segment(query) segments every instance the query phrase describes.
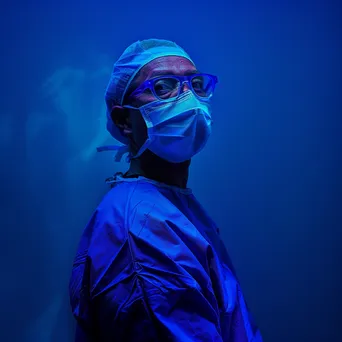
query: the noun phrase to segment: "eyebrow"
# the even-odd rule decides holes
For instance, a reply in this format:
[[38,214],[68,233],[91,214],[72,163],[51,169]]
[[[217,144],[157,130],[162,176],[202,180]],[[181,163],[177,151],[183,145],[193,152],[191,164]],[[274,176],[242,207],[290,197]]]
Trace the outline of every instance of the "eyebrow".
[[[150,79],[158,76],[167,75],[172,75],[179,76],[174,71],[168,70],[155,70],[149,75],[148,79]],[[186,76],[196,74],[200,72],[197,70],[192,70],[184,73]]]

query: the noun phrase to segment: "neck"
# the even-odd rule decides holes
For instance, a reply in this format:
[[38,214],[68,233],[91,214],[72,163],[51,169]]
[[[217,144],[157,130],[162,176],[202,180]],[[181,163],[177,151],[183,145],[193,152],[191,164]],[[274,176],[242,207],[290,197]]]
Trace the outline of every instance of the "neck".
[[190,161],[186,161],[181,163],[173,164],[175,163],[170,163],[160,158],[148,150],[146,150],[139,158],[131,160],[130,168],[126,174],[126,176],[139,175],[163,183],[170,185],[175,186],[182,188],[186,188],[188,180]]

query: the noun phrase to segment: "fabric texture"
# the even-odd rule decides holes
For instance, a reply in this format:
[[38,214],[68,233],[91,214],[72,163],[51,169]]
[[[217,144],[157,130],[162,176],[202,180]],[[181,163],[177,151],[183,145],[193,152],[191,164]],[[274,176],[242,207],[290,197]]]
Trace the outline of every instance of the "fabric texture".
[[78,323],[76,342],[108,342],[133,341],[137,342],[166,341],[188,342],[186,341],[258,342],[262,341],[259,331],[254,323],[247,307],[237,278],[229,257],[220,237],[218,229],[195,198],[190,189],[182,189],[165,185],[142,177],[126,179],[118,176],[114,180],[113,187],[104,198],[84,230],[74,263],[70,283],[70,297],[73,313]]
[[[191,91],[187,91],[171,101],[156,101],[148,103],[138,108],[146,125],[148,138],[132,158],[139,158],[143,152],[148,149],[161,158],[172,163],[180,163],[189,160],[197,154],[203,149],[207,142],[211,133],[211,126],[212,122],[211,109],[209,102],[200,101]],[[129,108],[135,108],[130,106],[125,106]]]

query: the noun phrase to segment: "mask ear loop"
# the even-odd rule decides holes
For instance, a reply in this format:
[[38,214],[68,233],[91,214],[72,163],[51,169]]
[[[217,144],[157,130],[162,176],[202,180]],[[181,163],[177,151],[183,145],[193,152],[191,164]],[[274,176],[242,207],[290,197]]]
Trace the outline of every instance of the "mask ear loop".
[[[132,146],[136,153],[135,154],[134,156],[131,150],[129,154],[126,159],[126,160],[128,163],[133,159],[135,159],[141,156],[143,152],[147,149],[151,141],[150,137],[148,136],[147,138],[140,148],[138,146],[134,139],[133,140],[132,134],[126,134],[127,137],[130,141],[131,146]],[[146,123],[146,120],[144,119],[144,115],[142,111],[142,108],[145,106],[139,107],[135,107],[128,105],[126,105],[123,107],[139,111],[143,117],[143,118]],[[157,102],[159,101],[154,101]]]
[[[130,163],[132,156],[131,149],[129,145],[106,145],[108,146],[103,146],[97,147],[97,152],[110,151],[117,151],[114,158],[115,162],[119,162],[121,161],[124,154],[128,153],[128,155],[126,158],[126,163]],[[134,140],[132,139],[131,135],[126,133],[127,138],[130,140],[130,144],[135,148],[136,148],[136,144]]]

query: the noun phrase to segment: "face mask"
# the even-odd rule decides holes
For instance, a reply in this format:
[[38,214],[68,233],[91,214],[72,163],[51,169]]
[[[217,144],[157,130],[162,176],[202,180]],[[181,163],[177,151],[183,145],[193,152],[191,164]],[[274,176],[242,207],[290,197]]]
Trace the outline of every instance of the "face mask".
[[190,159],[202,150],[206,144],[211,133],[211,127],[212,123],[210,106],[208,102],[200,101],[191,91],[187,91],[175,99],[163,101],[155,101],[137,108],[129,106],[124,106],[125,108],[138,109],[141,113],[147,127],[148,138],[138,152],[133,158],[138,158],[147,148],[161,158],[173,163],[179,163]]

